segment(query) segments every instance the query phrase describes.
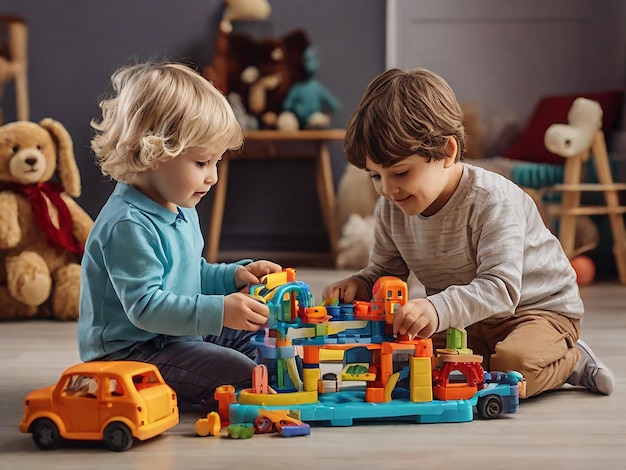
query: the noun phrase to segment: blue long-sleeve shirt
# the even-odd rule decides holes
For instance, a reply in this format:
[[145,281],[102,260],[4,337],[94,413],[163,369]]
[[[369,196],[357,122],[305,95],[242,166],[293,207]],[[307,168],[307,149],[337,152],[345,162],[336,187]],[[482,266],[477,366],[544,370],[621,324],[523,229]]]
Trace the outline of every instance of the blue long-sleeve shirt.
[[78,324],[78,347],[81,360],[87,361],[105,357],[113,360],[124,359],[133,348],[146,341],[154,340],[161,344],[179,341],[201,341],[204,335],[220,334],[223,324],[224,295],[236,291],[234,276],[237,266],[245,262],[229,264],[210,264],[201,256],[204,242],[196,209],[179,208],[178,214],[172,213],[127,184],[117,183],[116,187],[97,218],[87,241],[82,262],[80,313]]

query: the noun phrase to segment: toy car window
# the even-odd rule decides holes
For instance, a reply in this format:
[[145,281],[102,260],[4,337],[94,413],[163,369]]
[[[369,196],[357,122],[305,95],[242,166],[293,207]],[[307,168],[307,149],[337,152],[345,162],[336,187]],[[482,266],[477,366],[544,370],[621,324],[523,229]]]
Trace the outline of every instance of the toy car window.
[[152,386],[162,383],[161,382],[153,371],[149,371],[141,374],[134,375],[132,379],[134,385],[137,390],[140,390]]
[[123,396],[124,394],[124,390],[121,384],[117,379],[113,378],[109,379],[109,393],[113,396]]
[[63,393],[66,397],[81,397],[94,398],[97,396],[98,384],[97,378],[93,376],[79,375],[78,374],[70,377]]

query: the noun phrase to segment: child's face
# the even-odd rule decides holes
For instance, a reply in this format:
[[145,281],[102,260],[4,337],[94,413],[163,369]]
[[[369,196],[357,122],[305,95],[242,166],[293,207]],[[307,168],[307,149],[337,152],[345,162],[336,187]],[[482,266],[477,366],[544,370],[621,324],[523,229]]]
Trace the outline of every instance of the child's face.
[[451,197],[459,182],[462,172],[462,165],[456,165],[454,157],[448,157],[443,160],[433,160],[429,161],[425,158],[415,155],[386,168],[366,158],[366,168],[378,194],[395,203],[405,214],[410,216],[420,214],[427,216],[433,215],[441,209]]
[[177,206],[188,208],[195,207],[211,188],[218,181],[217,164],[226,150],[225,148],[207,150],[206,148],[192,147],[184,151],[176,157],[159,164],[156,170],[149,170],[139,174],[133,182],[134,186],[144,194],[173,212],[177,213]]

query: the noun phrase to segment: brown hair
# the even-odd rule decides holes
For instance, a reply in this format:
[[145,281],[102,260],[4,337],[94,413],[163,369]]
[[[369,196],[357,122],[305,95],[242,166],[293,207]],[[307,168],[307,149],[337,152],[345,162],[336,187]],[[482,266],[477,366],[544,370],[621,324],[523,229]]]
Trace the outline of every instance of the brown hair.
[[443,78],[431,71],[420,68],[404,71],[396,68],[386,71],[370,82],[357,108],[348,123],[344,145],[344,150],[349,163],[359,168],[365,168],[366,157],[375,163],[387,167],[413,155],[419,155],[429,160],[446,158],[446,144],[450,136],[454,137],[458,144],[457,161],[462,159],[466,150],[466,142],[465,131],[462,123],[463,113],[452,89]]

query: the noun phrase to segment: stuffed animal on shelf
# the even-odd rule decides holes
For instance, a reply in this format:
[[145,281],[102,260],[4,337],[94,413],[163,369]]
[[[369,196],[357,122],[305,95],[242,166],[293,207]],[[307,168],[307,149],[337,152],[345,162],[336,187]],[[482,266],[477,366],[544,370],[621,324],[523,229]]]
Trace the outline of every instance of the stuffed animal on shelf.
[[340,103],[336,97],[323,85],[315,79],[315,75],[319,67],[317,56],[315,50],[312,46],[308,46],[305,51],[303,57],[303,61],[305,69],[308,75],[306,79],[294,83],[289,90],[282,104],[284,111],[292,112],[297,117],[300,129],[321,129],[330,127],[330,113],[337,111],[340,107]]
[[247,114],[240,122],[244,125],[252,120],[257,121],[250,126],[246,125],[243,129],[266,128],[276,128],[278,118],[282,111],[282,104],[292,84],[307,77],[303,62],[303,53],[310,43],[306,34],[303,30],[296,30],[279,37],[257,39],[247,34],[239,33],[219,33],[213,59],[213,65],[203,69],[203,76],[214,83],[233,100],[241,103]]
[[271,12],[271,8],[267,0],[224,0],[222,16],[217,31],[213,54],[213,61],[211,65],[204,67],[203,74],[206,78],[212,82],[225,93],[229,94],[228,84],[230,45],[230,34],[233,28],[233,21],[265,20]]
[[229,33],[233,30],[232,21],[239,21],[262,20],[266,19],[271,12],[271,6],[267,0],[223,0],[225,6],[220,24],[220,30],[225,33]]
[[279,115],[283,112],[283,102],[293,83],[306,79],[307,75],[303,62],[303,55],[310,42],[303,30],[296,30],[279,37],[273,37],[258,39],[244,33],[231,33],[228,37],[227,73],[225,77],[223,90],[229,94],[236,93],[249,116],[255,119],[259,128],[277,128]]
[[0,127],[0,321],[29,317],[53,317],[60,320],[74,320],[78,318],[80,275],[80,260],[85,243],[94,221],[74,200],[81,192],[80,175],[75,161],[72,139],[63,124],[47,117],[38,123],[27,121],[12,122]]
[[224,9],[221,21],[217,30],[213,52],[212,64],[203,68],[203,76],[211,81],[227,95],[232,103],[241,103],[247,114],[238,116],[240,123],[244,129],[249,130],[260,128],[278,128],[281,121],[283,127],[292,127],[295,120],[283,115],[281,119],[282,103],[292,84],[307,77],[303,62],[303,54],[309,43],[307,35],[301,30],[296,30],[283,36],[258,39],[248,34],[233,32],[233,22],[250,21],[261,21],[268,18],[271,8],[267,0],[224,0]]

